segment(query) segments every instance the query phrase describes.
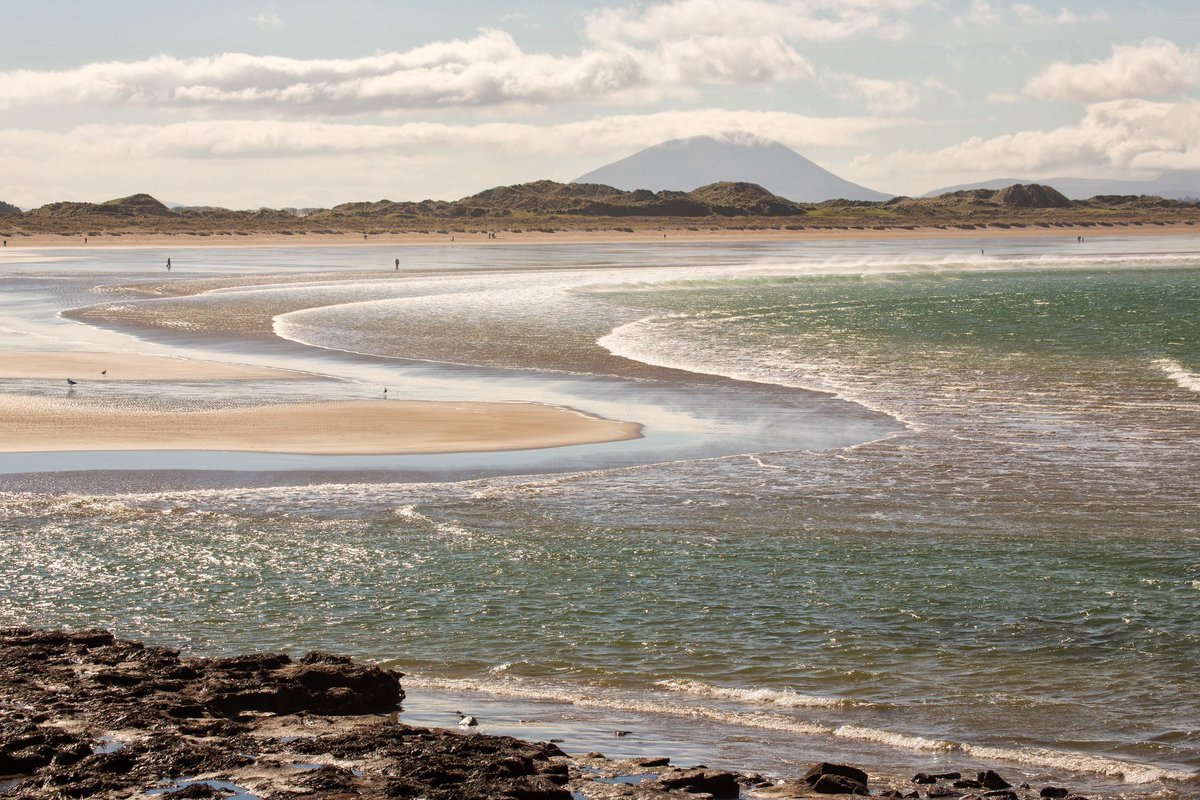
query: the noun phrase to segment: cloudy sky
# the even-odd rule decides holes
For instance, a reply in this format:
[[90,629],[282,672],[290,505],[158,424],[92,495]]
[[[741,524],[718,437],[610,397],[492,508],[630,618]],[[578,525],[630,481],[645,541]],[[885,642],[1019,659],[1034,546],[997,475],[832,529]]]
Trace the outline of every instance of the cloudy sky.
[[64,199],[99,201],[143,191],[169,202],[235,207],[326,206],[350,200],[456,198],[496,185],[546,178],[565,181],[662,140],[741,129],[777,140],[849,179],[888,193],[917,194],[949,184],[999,177],[1041,178],[1054,176],[1150,178],[1167,169],[1200,169],[1200,5],[1193,0],[688,0],[393,0],[283,1],[55,0],[41,3],[4,3],[0,71],[0,199],[27,207]]

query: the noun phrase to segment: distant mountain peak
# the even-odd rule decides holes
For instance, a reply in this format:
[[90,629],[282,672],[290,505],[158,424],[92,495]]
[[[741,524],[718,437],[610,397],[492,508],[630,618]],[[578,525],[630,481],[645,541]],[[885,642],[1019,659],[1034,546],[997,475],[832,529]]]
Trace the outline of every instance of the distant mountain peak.
[[573,183],[599,183],[630,191],[641,189],[653,191],[691,191],[699,187],[717,183],[753,183],[780,197],[796,202],[820,202],[832,199],[883,201],[892,196],[845,180],[774,140],[745,131],[726,131],[720,133],[666,141],[581,176]]

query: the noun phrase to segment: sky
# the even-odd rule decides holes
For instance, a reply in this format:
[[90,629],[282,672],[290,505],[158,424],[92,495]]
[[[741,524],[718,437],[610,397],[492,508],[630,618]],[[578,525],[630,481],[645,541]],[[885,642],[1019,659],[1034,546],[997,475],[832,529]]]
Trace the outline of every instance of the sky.
[[949,185],[993,178],[1094,177],[1149,180],[1165,170],[1200,169],[1200,5],[1193,0],[1027,0],[491,0],[287,0],[206,0],[203,4],[166,0],[50,0],[40,3],[0,0],[0,199],[28,208],[59,200],[101,201],[144,191],[166,202],[235,208],[318,207],[363,200],[456,199],[491,187],[546,178],[563,182],[665,140],[741,130],[778,141],[845,178],[883,192],[914,195]]

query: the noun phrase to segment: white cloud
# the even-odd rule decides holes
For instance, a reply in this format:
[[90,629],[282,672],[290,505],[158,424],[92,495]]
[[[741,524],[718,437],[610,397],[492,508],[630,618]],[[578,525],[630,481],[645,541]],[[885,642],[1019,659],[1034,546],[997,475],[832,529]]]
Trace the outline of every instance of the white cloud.
[[965,17],[956,17],[955,22],[960,28],[968,25],[983,26],[998,23],[1002,18],[992,7],[989,0],[971,0],[969,12]]
[[0,130],[0,144],[17,151],[65,149],[72,151],[86,150],[96,155],[206,159],[274,158],[343,153],[448,151],[469,147],[528,153],[604,153],[648,146],[668,139],[738,130],[801,147],[842,145],[859,141],[872,132],[908,124],[904,121],[867,117],[820,118],[790,113],[718,109],[670,111],[641,115],[617,115],[554,125],[496,122],[468,125],[416,122],[393,125],[360,125],[307,121],[257,120],[208,120],[159,125],[82,125],[63,135],[23,130]]
[[895,38],[905,35],[908,29],[903,15],[915,8],[925,4],[925,0],[673,0],[654,4],[643,10],[631,8],[599,10],[586,15],[588,37],[594,41],[651,42],[701,36],[723,36],[734,30],[741,36],[779,36],[789,40],[810,41],[834,41],[862,35]]
[[1061,8],[1057,14],[1045,12],[1030,4],[1018,3],[1012,6],[1013,14],[1023,23],[1029,25],[1060,25],[1073,24],[1083,21],[1105,21],[1109,19],[1107,12],[1100,11],[1081,16],[1065,8]]
[[0,108],[47,104],[151,107],[263,108],[304,113],[363,113],[393,110],[627,100],[648,102],[696,83],[769,83],[809,78],[813,72],[807,61],[781,36],[764,32],[692,36],[669,40],[651,47],[640,47],[613,41],[588,47],[576,55],[564,56],[524,52],[508,33],[490,29],[471,39],[436,42],[408,51],[341,60],[307,60],[237,53],[183,60],[162,55],[141,61],[94,63],[66,71],[0,71]]
[[1083,64],[1055,63],[1027,82],[1024,91],[1027,95],[1041,99],[1075,102],[1092,102],[1123,98],[1140,98],[1160,96],[1200,86],[1200,49],[1185,51],[1174,43],[1163,39],[1150,39],[1138,45],[1116,45],[1109,59]]
[[291,120],[203,120],[160,125],[84,125],[63,133],[0,128],[0,151],[5,153],[6,200],[29,206],[62,199],[102,199],[142,191],[177,201],[212,203],[237,207],[319,205],[373,197],[402,199],[455,198],[493,186],[548,177],[566,181],[603,163],[669,139],[737,130],[773,139],[799,150],[862,144],[875,132],[906,125],[912,121],[865,117],[820,118],[784,112],[702,109],[635,115],[618,115],[553,125],[495,122],[461,125],[415,122],[393,125],[363,125]]
[[1150,177],[1165,169],[1200,169],[1200,101],[1188,99],[1175,103],[1157,103],[1140,100],[1117,100],[1089,106],[1080,124],[1044,131],[1031,130],[989,138],[974,137],[932,152],[900,151],[882,157],[862,156],[851,164],[857,178],[910,184],[916,179],[936,184],[935,175],[948,182],[1016,175],[1031,178],[1071,175],[1081,177],[1101,176],[1135,178]]
[[836,74],[828,76],[834,84],[841,87],[839,92],[841,96],[852,101],[861,102],[870,113],[884,115],[902,114],[914,110],[921,101],[921,88],[912,82],[870,78],[846,74]]

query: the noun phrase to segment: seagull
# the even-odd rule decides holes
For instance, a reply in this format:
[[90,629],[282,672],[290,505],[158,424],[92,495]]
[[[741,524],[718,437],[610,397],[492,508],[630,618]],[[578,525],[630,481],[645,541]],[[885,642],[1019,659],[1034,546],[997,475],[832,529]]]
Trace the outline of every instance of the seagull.
[[455,713],[460,717],[458,725],[465,727],[474,727],[478,726],[478,720],[473,716],[465,715],[457,711]]
[[77,385],[77,381],[73,380],[74,379],[67,378],[66,381],[69,386]]

